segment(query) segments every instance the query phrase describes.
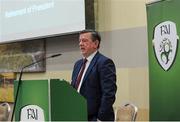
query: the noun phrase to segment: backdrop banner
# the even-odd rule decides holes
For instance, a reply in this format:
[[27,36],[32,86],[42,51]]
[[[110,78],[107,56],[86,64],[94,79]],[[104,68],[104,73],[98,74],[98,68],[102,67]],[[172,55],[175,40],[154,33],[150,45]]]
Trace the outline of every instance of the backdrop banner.
[[176,120],[180,120],[180,94],[179,96],[180,88],[180,51],[179,47],[180,27],[180,18],[179,14],[180,0],[160,0],[162,1],[157,1],[146,5],[147,13],[148,36],[148,40],[149,70],[149,75],[150,97],[150,121],[159,121],[157,120],[165,121],[172,120],[170,121]]

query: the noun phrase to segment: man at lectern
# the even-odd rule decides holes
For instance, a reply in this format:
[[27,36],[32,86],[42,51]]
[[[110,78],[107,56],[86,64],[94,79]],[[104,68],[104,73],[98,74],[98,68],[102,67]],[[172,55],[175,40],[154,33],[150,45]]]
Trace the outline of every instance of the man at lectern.
[[100,37],[99,33],[93,30],[84,30],[80,32],[79,39],[79,45],[83,58],[79,60],[75,63],[72,75],[72,80],[71,84],[81,95],[85,97],[87,101],[88,111],[88,120],[91,121],[98,121],[96,120],[105,121],[114,121],[114,117],[113,104],[115,100],[115,96],[117,88],[116,83],[116,71],[115,66],[113,62],[110,58],[106,57],[99,52],[98,50],[100,46],[101,37]]

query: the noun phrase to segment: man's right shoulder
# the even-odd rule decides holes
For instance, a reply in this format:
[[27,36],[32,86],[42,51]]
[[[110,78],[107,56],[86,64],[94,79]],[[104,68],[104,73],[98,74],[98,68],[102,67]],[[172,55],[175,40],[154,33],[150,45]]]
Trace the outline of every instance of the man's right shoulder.
[[75,64],[76,65],[80,63],[82,59],[80,59],[76,61]]

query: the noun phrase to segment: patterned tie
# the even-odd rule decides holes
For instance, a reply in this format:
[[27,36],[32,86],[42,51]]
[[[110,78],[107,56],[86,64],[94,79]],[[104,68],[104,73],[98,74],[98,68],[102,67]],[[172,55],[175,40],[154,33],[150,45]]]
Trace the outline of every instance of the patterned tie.
[[81,67],[81,69],[78,76],[76,82],[75,87],[77,90],[80,83],[81,79],[82,76],[86,65],[87,59],[85,59],[87,58],[83,59],[83,63]]

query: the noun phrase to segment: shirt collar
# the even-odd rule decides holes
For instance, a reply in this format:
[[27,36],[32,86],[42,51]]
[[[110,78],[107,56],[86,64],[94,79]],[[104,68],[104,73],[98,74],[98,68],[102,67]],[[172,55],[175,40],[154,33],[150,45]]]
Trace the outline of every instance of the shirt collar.
[[[91,55],[86,58],[88,62],[92,62],[91,61],[96,54],[97,53],[97,49],[96,51],[91,54]],[[85,58],[84,56],[83,59]]]

